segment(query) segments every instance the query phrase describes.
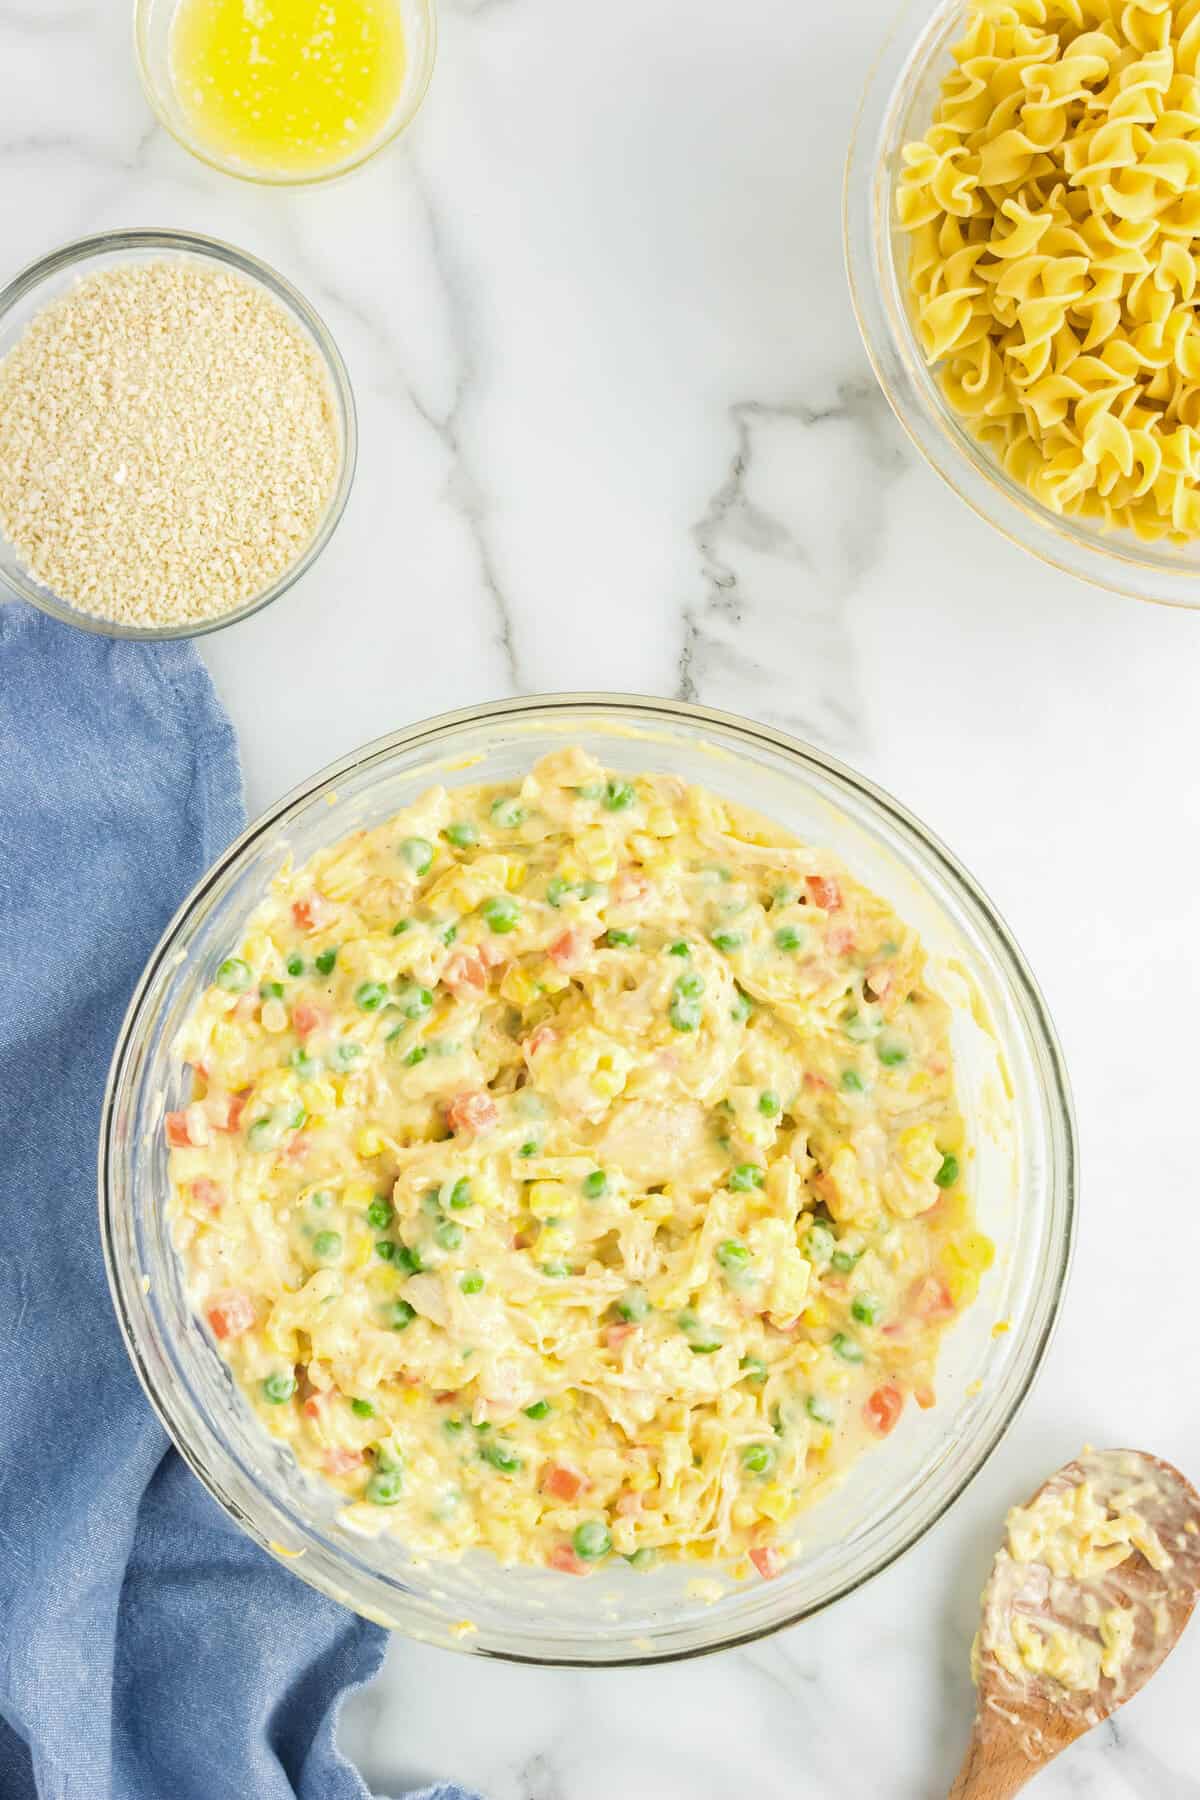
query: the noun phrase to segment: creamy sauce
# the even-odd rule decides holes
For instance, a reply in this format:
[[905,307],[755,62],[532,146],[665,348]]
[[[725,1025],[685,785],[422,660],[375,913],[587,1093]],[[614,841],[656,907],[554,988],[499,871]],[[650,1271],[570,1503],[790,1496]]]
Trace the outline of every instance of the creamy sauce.
[[898,1425],[908,1401],[932,1406],[938,1338],[975,1293],[993,1252],[972,1221],[944,1002],[927,987],[922,946],[891,910],[818,851],[672,776],[617,777],[577,750],[546,756],[518,787],[432,789],[401,815],[283,870],[185,1029],[181,1050],[195,1072],[192,1103],[168,1117],[174,1225],[194,1298],[265,1426],[344,1495],[350,1524],[394,1530],[416,1554],[452,1557],[473,1546],[578,1574],[618,1553],[643,1566],[665,1554],[779,1571],[793,1517],[862,1451]]

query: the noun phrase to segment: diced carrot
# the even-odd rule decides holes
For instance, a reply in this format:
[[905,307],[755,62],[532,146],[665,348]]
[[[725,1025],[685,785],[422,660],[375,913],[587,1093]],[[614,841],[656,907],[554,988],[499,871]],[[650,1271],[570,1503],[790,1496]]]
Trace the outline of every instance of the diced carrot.
[[486,969],[500,969],[506,967],[509,959],[502,948],[491,939],[484,939],[476,948],[476,953]]
[[571,927],[560,934],[547,948],[547,955],[558,968],[565,970],[579,966],[590,953],[593,940],[586,932],[578,928]]
[[879,1436],[886,1436],[893,1430],[903,1411],[904,1399],[902,1391],[893,1383],[885,1383],[871,1393],[865,1404],[864,1410],[868,1423]]
[[174,1148],[191,1147],[193,1143],[190,1133],[188,1116],[186,1110],[167,1112],[164,1120],[166,1140],[169,1146]]
[[821,876],[807,876],[806,885],[814,904],[829,912],[839,910],[842,905],[842,897],[839,883],[834,878]]
[[335,910],[322,894],[314,890],[311,894],[300,900],[293,903],[292,910],[294,921],[300,929],[307,931],[319,929],[331,921]]
[[917,1283],[912,1293],[911,1308],[920,1318],[930,1321],[947,1317],[955,1312],[954,1302],[946,1283],[940,1275],[934,1273],[926,1276]]
[[651,882],[645,874],[633,868],[629,868],[620,871],[613,880],[610,889],[610,896],[613,903],[624,906],[638,904],[647,899],[651,891]]
[[627,1492],[619,1495],[616,1504],[616,1510],[619,1515],[625,1517],[632,1517],[641,1513],[643,1506],[643,1495],[638,1492]]
[[207,1313],[208,1320],[215,1335],[222,1340],[238,1336],[253,1325],[255,1318],[255,1309],[253,1299],[245,1293],[236,1292],[228,1294],[210,1304]]
[[606,1327],[603,1333],[603,1340],[606,1346],[611,1349],[617,1348],[633,1333],[639,1328],[633,1323],[611,1324]]
[[460,998],[480,994],[485,990],[487,983],[487,971],[482,958],[477,951],[456,951],[447,961],[442,971],[441,982]]
[[361,1452],[341,1447],[333,1447],[326,1452],[323,1461],[326,1473],[333,1477],[340,1477],[361,1466],[364,1457]]
[[847,955],[855,949],[855,933],[848,927],[839,927],[829,931],[826,941],[827,947],[832,954],[840,956]]
[[524,1042],[525,1057],[530,1058],[559,1041],[559,1033],[550,1023],[543,1023],[536,1028]]
[[300,1001],[292,1008],[291,1023],[298,1035],[303,1038],[325,1025],[327,1016],[324,1010],[306,1001]]
[[582,1490],[585,1484],[583,1476],[564,1465],[548,1464],[542,1468],[540,1483],[542,1490],[553,1497],[568,1502],[574,1500]]
[[481,1090],[461,1094],[451,1099],[446,1105],[446,1121],[451,1132],[455,1134],[466,1133],[479,1134],[489,1129],[496,1123],[498,1116],[498,1106],[487,1093]]
[[319,1418],[324,1404],[328,1396],[324,1391],[318,1390],[308,1395],[303,1404],[303,1410],[307,1417],[314,1419]]
[[749,1551],[749,1557],[763,1579],[771,1579],[777,1576],[784,1566],[784,1559],[778,1549],[772,1545],[756,1546]]
[[914,1389],[914,1398],[918,1406],[923,1410],[931,1410],[936,1404],[936,1395],[932,1387],[922,1386]]
[[224,1132],[232,1132],[238,1129],[242,1115],[250,1096],[250,1089],[235,1093],[210,1095],[205,1104],[208,1118],[215,1129]]
[[192,1194],[197,1203],[212,1212],[218,1211],[228,1197],[225,1188],[220,1184],[207,1177],[199,1177],[191,1183]]
[[829,1091],[832,1085],[827,1078],[812,1071],[806,1071],[803,1078],[803,1086],[810,1091]]
[[549,1567],[563,1573],[574,1575],[583,1575],[587,1573],[587,1566],[570,1545],[565,1543],[554,1546],[547,1554],[546,1562]]

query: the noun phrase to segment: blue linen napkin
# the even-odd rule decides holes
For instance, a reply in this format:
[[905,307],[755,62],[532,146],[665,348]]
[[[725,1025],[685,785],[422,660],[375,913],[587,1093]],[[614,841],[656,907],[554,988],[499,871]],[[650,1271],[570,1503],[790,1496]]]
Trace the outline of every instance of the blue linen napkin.
[[[240,767],[233,730],[191,645],[127,643],[73,631],[22,605],[0,603],[0,1797],[10,1800],[368,1800],[367,1789],[333,1743],[336,1718],[344,1694],[373,1676],[383,1657],[386,1634],[296,1580],[242,1534],[171,1449],[132,1372],[115,1324],[103,1271],[95,1209],[96,1136],[104,1083],[120,1020],[145,959],[182,897],[242,824]],[[436,1787],[423,1800],[469,1800],[458,1788]]]

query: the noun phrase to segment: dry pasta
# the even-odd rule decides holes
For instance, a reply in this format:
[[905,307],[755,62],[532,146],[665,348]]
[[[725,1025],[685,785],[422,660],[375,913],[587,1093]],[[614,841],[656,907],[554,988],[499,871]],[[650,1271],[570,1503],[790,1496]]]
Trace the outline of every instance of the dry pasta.
[[911,238],[908,284],[924,352],[937,365],[947,399],[1015,480],[1058,514],[1083,515],[1148,538],[1200,536],[1200,324],[1196,315],[1200,247],[1200,1],[973,0],[928,134],[904,148],[898,221]]

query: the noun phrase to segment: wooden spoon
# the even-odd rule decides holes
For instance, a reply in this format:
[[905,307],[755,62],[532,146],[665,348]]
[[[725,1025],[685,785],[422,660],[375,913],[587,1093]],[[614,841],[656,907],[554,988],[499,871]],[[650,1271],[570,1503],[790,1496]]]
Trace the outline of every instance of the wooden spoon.
[[1087,1451],[1053,1475],[1024,1508],[1009,1515],[1009,1539],[997,1556],[982,1599],[982,1620],[973,1655],[978,1704],[970,1744],[948,1800],[1007,1800],[1075,1739],[1110,1715],[1143,1686],[1175,1645],[1191,1614],[1200,1588],[1200,1495],[1174,1466],[1139,1451]]

